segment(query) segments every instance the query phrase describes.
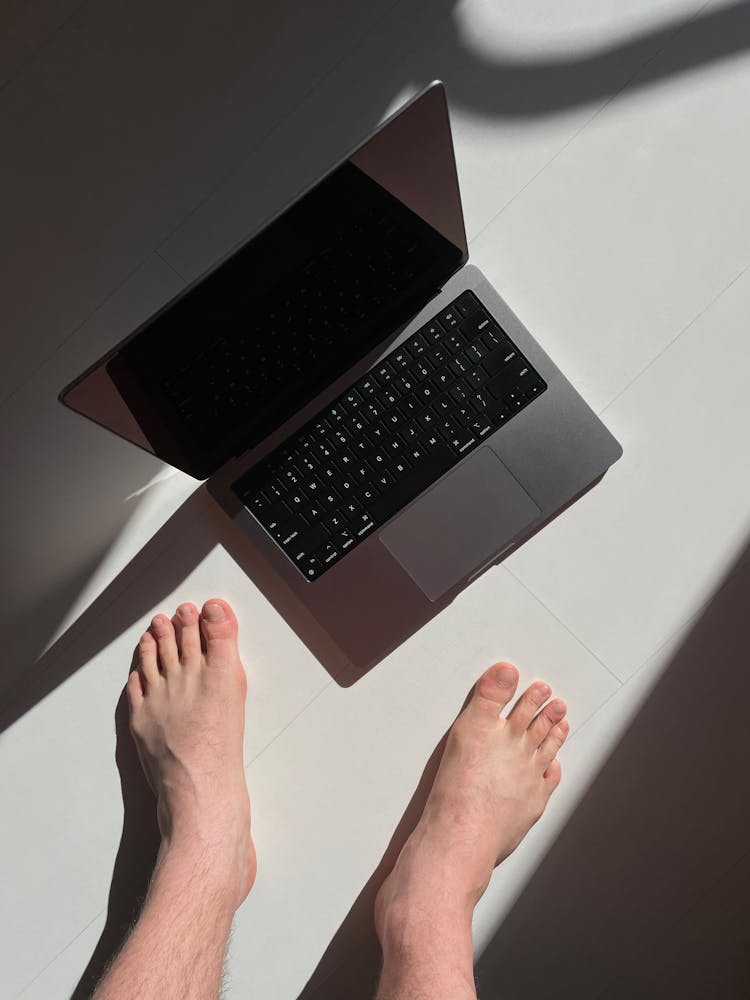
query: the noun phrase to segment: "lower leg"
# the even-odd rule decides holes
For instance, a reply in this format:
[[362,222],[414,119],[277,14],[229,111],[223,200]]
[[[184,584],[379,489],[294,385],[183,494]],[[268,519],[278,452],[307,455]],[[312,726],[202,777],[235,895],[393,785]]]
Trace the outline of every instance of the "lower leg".
[[142,912],[131,934],[95,992],[95,1000],[122,1000],[136,996],[141,1000],[181,998],[212,1000],[219,995],[224,957],[233,915],[250,890],[255,874],[255,857],[250,832],[250,814],[243,762],[243,741],[246,683],[236,644],[237,624],[230,607],[221,601],[211,601],[200,615],[193,605],[182,605],[172,620],[160,614],[140,641],[127,687],[132,730],[143,766],[157,800],[157,814],[162,838],[157,863]]
[[475,686],[472,697],[450,731],[441,763],[422,815],[376,899],[375,922],[383,953],[383,970],[376,1000],[432,1000],[436,997],[449,997],[453,1000],[475,1000],[471,924],[474,907],[486,889],[494,867],[512,852],[541,814],[562,773],[556,755],[567,734],[566,706],[559,698],[548,702],[551,691],[545,683],[535,683],[520,697],[505,719],[499,715],[514,695],[518,680],[518,670],[509,664],[498,664],[486,671]]

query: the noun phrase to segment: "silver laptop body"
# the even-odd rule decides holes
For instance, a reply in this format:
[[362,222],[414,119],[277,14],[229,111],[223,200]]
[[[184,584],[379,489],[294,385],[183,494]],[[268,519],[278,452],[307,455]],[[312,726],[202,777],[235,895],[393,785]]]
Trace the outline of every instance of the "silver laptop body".
[[[622,448],[484,276],[468,259],[465,248],[460,265],[416,314],[389,334],[252,446],[223,462],[206,480],[207,490],[235,525],[224,541],[255,583],[341,684],[350,684],[436,614],[485,570],[499,561],[594,484],[622,454]],[[466,292],[472,291],[491,318],[544,382],[545,389],[497,428],[484,431],[450,469],[382,524],[369,528],[345,554],[340,552],[311,581],[255,514],[236,486],[257,470],[347,391],[406,345]],[[116,389],[107,375],[123,346],[149,326],[145,324],[59,394],[64,404],[177,466],[184,467],[166,439],[150,431],[143,418],[133,421],[133,399],[148,395],[146,390],[120,378]],[[436,81],[384,123],[348,157],[354,160],[373,138],[379,140],[383,168],[405,140],[396,130],[423,108],[432,122],[447,116],[443,86]],[[398,141],[394,152],[378,138],[392,134]],[[213,274],[236,259],[236,250],[209,272]],[[187,296],[203,277],[177,298]]]

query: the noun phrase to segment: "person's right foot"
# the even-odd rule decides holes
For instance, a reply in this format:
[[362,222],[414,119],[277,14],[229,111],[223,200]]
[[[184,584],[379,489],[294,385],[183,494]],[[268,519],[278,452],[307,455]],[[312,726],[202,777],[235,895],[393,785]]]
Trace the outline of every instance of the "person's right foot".
[[194,604],[182,604],[171,621],[166,615],[157,615],[139,643],[127,687],[131,728],[146,775],[157,798],[157,815],[162,838],[162,855],[170,854],[197,865],[236,909],[248,893],[256,875],[256,858],[250,832],[250,806],[244,770],[243,744],[246,680],[237,645],[237,621],[229,604],[217,598],[205,604],[200,614]]
[[505,719],[499,714],[515,694],[519,673],[514,666],[500,662],[485,672],[476,684],[469,703],[451,728],[438,772],[420,820],[402,850],[394,868],[378,892],[375,908],[376,929],[382,943],[388,922],[407,911],[427,913],[457,909],[468,916],[489,883],[493,868],[511,853],[542,814],[550,795],[560,782],[561,770],[556,756],[569,731],[565,703],[557,698],[545,705],[552,691],[544,682],[535,682],[523,693]]

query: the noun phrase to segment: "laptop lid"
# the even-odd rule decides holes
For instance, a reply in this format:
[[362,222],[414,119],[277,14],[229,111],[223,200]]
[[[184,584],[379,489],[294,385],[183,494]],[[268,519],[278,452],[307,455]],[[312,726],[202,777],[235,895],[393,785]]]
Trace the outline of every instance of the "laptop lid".
[[254,447],[360,359],[409,321],[466,261],[468,254],[445,93],[437,81],[391,117],[368,139],[231,254],[189,286],[59,394],[66,406],[200,480],[208,477],[230,459]]

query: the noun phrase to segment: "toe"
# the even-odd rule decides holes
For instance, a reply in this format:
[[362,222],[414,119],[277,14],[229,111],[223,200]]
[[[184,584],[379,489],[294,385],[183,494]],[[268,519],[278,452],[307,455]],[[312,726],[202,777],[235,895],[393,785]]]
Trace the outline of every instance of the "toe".
[[198,610],[194,604],[187,603],[179,606],[175,615],[172,620],[177,642],[180,661],[184,667],[199,666],[201,658],[201,641]]
[[170,619],[165,614],[157,614],[151,622],[150,630],[157,642],[158,656],[162,671],[166,674],[179,668],[180,664],[174,628]]
[[217,662],[225,662],[232,661],[237,658],[237,621],[233,611],[228,603],[220,599],[212,599],[203,606],[200,617],[200,629],[206,644],[206,658],[209,663],[213,660]]
[[475,685],[470,702],[471,710],[496,720],[501,710],[512,698],[516,690],[519,677],[518,669],[512,664],[501,662],[494,665],[484,672]]
[[528,743],[531,751],[535,751],[545,739],[554,725],[558,723],[564,718],[567,709],[564,701],[558,697],[549,702],[534,718],[527,729]]
[[547,700],[551,693],[550,687],[544,682],[539,681],[532,684],[520,697],[508,715],[508,722],[513,732],[520,736],[526,731],[531,721]]
[[155,639],[149,631],[141,636],[138,649],[138,659],[139,669],[143,690],[147,694],[149,689],[159,684],[162,679],[158,668],[157,655],[157,644]]
[[541,765],[545,770],[555,758],[566,738],[570,729],[568,721],[564,719],[550,730],[548,735],[539,748],[538,753],[538,758]]
[[143,699],[143,689],[140,675],[138,669],[133,669],[130,674],[126,686],[127,696],[131,714],[141,706]]
[[544,773],[543,777],[548,794],[551,794],[559,784],[561,779],[561,766],[558,760],[554,759],[548,766]]

